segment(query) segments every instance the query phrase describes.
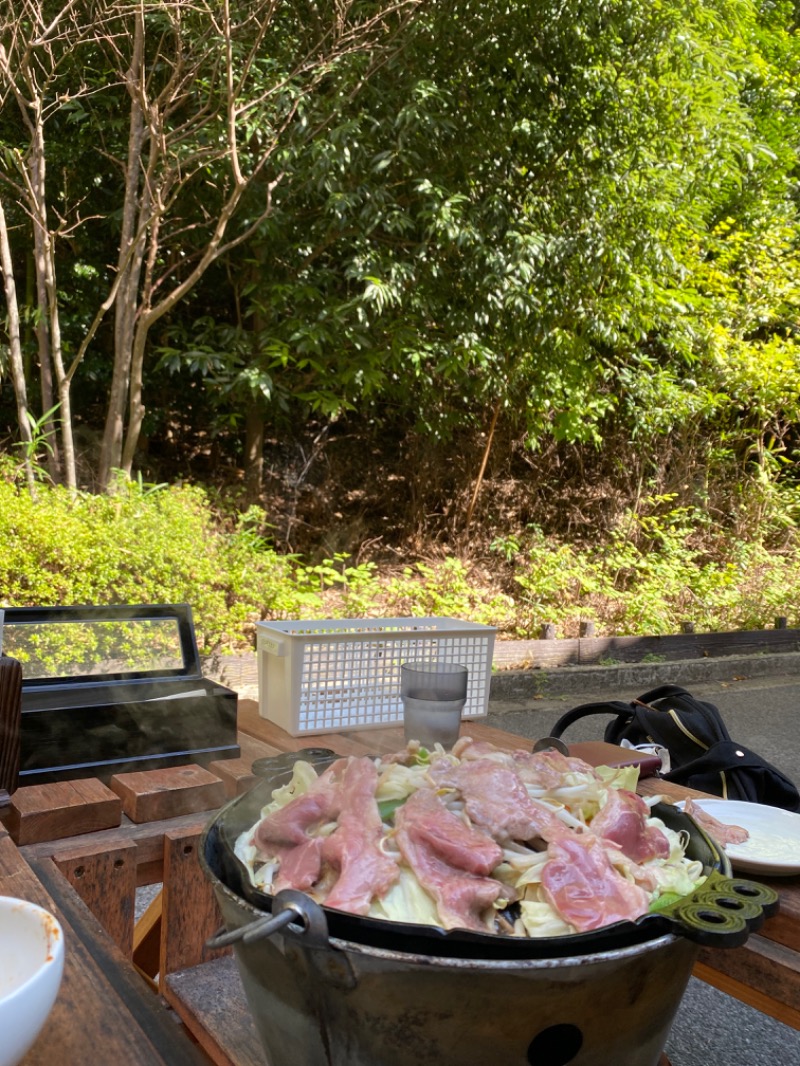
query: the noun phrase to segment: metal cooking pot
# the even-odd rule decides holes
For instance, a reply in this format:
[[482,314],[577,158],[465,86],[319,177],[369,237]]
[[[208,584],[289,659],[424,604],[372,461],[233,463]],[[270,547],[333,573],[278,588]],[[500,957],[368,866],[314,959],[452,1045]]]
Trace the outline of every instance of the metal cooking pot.
[[553,938],[514,938],[372,920],[319,906],[302,892],[283,892],[274,897],[253,888],[232,848],[237,836],[255,822],[274,789],[290,780],[292,763],[302,757],[322,769],[339,756],[313,748],[269,761],[260,784],[222,809],[207,827],[201,845],[201,863],[213,886],[227,931],[215,944],[232,942],[248,1002],[271,1066],[479,1066],[498,1060],[506,1066],[656,1066],[701,943],[740,944],[777,905],[776,893],[752,882],[731,878],[727,858],[693,822],[674,808],[658,809],[658,815],[691,833],[689,853],[704,862],[713,888],[682,901],[668,912],[574,936]]

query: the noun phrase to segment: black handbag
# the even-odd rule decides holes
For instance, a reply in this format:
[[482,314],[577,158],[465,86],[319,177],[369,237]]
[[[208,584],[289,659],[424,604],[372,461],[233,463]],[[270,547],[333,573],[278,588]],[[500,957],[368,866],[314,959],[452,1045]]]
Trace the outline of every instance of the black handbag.
[[760,803],[796,812],[800,810],[800,793],[794,783],[783,773],[756,753],[732,740],[718,709],[713,703],[696,698],[680,686],[663,685],[630,702],[612,700],[580,705],[561,716],[549,734],[558,739],[569,726],[580,719],[594,715],[615,715],[605,728],[604,741],[615,744],[625,740],[635,746],[652,743],[668,749],[672,769],[661,776],[666,780],[728,799]]

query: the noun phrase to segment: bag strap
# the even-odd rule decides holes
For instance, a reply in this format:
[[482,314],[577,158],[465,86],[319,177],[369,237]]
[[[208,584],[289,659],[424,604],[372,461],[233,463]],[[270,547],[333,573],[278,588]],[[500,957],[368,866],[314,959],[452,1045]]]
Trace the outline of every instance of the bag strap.
[[680,715],[680,711],[688,711],[704,719],[710,734],[715,737],[717,741],[730,741],[731,737],[726,725],[718,708],[710,702],[699,699],[680,686],[672,685],[663,685],[646,693],[634,702],[638,704],[646,704],[652,710],[660,712],[661,708],[651,707],[653,703],[672,699],[676,701],[675,709]]
[[634,717],[636,711],[630,704],[622,701],[606,701],[583,704],[572,709],[561,716],[551,730],[549,735],[554,738],[560,738],[565,730],[575,722],[585,717],[602,714],[609,715],[623,716],[629,720]]
[[678,685],[664,684],[652,690],[650,690],[639,697],[637,702],[647,704],[651,704],[660,699],[677,696],[688,697],[693,700],[695,699],[686,689]]

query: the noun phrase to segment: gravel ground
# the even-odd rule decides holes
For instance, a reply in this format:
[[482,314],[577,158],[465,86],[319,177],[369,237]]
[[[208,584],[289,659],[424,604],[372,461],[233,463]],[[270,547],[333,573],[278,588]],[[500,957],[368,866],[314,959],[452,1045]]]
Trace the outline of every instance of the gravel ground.
[[692,978],[680,1007],[666,1047],[673,1066],[798,1066],[800,1062],[800,1033],[741,1003],[699,980]]

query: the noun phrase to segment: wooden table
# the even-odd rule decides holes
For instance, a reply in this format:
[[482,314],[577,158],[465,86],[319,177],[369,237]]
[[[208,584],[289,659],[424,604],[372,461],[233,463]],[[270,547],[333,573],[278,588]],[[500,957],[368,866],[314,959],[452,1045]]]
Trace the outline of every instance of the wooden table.
[[12,842],[6,831],[0,827],[0,893],[35,902],[51,911],[61,922],[65,938],[65,974],[56,1004],[38,1040],[23,1061],[26,1066],[52,1066],[53,1061],[68,1065],[92,1062],[121,1063],[139,1066],[200,1066],[207,1061],[187,1035],[180,1030],[161,1001],[152,994],[126,958],[49,859],[40,863],[38,877]]
[[[195,858],[199,837],[213,813],[207,810],[136,824],[124,816],[119,827],[15,847],[0,827],[0,893],[20,895],[49,905],[66,925],[68,944],[66,979],[55,1012],[24,1066],[37,1066],[55,1055],[68,1066],[91,1058],[83,1050],[103,1042],[103,1059],[116,1064],[213,1062],[229,1066],[263,1066],[264,1058],[253,1029],[231,952],[209,953],[204,943],[221,924],[212,893]],[[781,895],[781,911],[740,949],[701,951],[697,976],[779,1020],[800,1030],[800,878],[769,880]],[[229,797],[246,790],[254,781],[250,766],[258,758],[311,747],[326,747],[341,755],[380,754],[403,747],[400,728],[382,728],[295,738],[259,715],[255,701],[239,700],[241,758],[209,766]],[[531,741],[477,722],[466,723],[461,732],[506,747],[531,746]],[[132,919],[135,888],[158,883],[164,888],[135,928]],[[653,778],[641,783],[641,792],[683,798],[691,791]],[[86,1030],[76,1023],[75,1003],[85,1004]],[[185,1029],[175,1025],[164,1003],[182,1019]]]

